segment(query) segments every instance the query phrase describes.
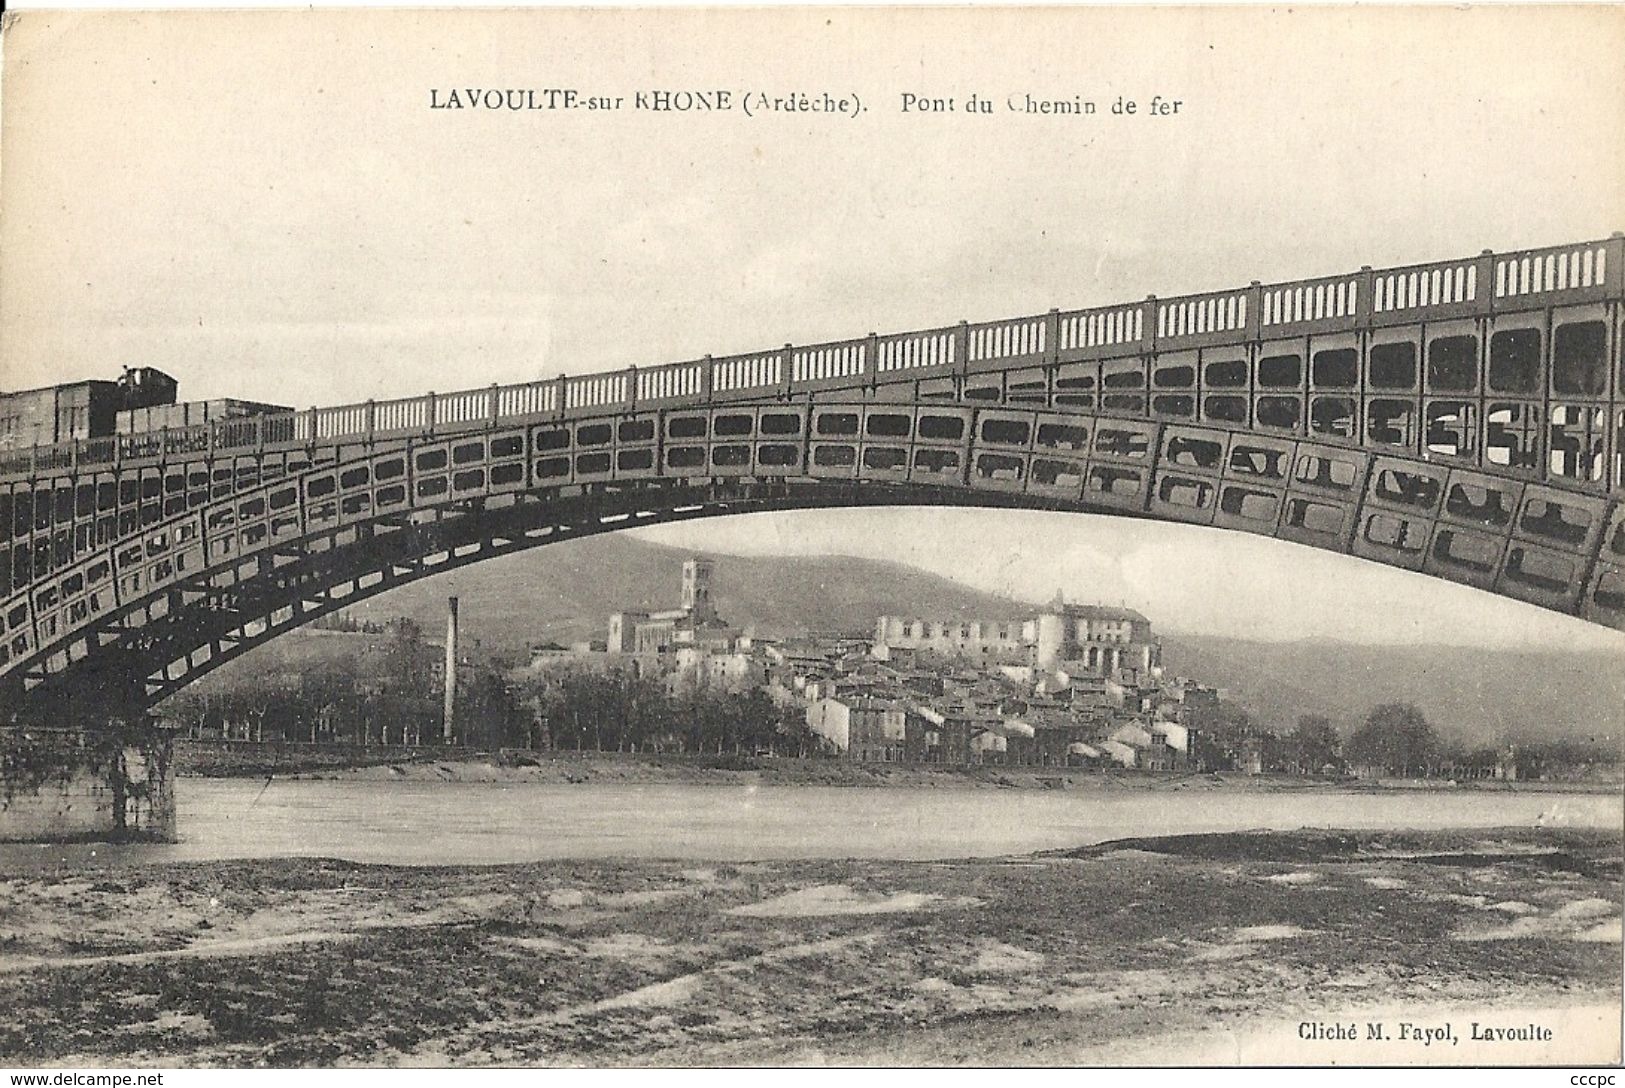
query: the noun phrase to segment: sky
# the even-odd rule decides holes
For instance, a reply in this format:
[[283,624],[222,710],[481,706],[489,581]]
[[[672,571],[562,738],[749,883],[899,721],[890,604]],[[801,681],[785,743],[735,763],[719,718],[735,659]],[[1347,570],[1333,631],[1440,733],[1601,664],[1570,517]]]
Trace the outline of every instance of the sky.
[[[1393,9],[707,10],[23,14],[8,27],[0,100],[0,388],[27,387],[153,364],[180,378],[183,399],[235,396],[303,407],[504,383],[891,331],[1599,237],[1625,227],[1625,14],[1618,8]],[[1625,647],[1624,637],[1438,581],[1253,537],[1111,518],[956,511],[865,510],[726,520],[650,531],[664,542],[717,550],[885,554],[1018,596],[1120,597],[1173,628],[1266,636]],[[637,92],[664,88],[857,99],[862,114],[654,112],[629,108]],[[432,110],[454,88],[569,89],[626,100],[620,111]],[[1094,100],[1096,116],[1030,115],[1005,108],[1027,97]],[[904,112],[903,95],[955,99],[953,112]],[[1181,102],[1178,115],[1149,115],[1151,96]],[[970,94],[995,102],[992,116],[965,112]],[[1110,112],[1119,96],[1141,104],[1134,117]]]

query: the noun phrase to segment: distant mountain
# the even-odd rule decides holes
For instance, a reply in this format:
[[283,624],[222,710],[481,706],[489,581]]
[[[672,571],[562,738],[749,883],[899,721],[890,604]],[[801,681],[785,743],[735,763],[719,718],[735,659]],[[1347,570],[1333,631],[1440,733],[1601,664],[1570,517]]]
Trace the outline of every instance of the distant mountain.
[[[1151,616],[1164,642],[1164,662],[1171,671],[1223,687],[1262,721],[1285,730],[1303,713],[1322,713],[1350,729],[1378,702],[1416,701],[1445,735],[1490,743],[1505,737],[1625,737],[1625,661],[1615,654],[1497,650],[1436,646],[1373,646],[1314,640],[1272,643],[1177,632],[1178,617]],[[435,639],[443,628],[447,595],[459,596],[462,631],[491,649],[520,650],[530,643],[603,637],[610,611],[677,606],[682,563],[691,553],[615,533],[552,545],[406,586],[352,608],[353,617],[377,620],[410,615]],[[717,609],[725,619],[769,637],[809,631],[870,632],[877,614],[1017,617],[1034,607],[899,564],[844,557],[748,557],[717,555],[714,591]],[[304,632],[285,637],[225,668],[220,682],[251,673],[297,669],[300,661],[357,646],[356,637]]]
[[1322,713],[1349,730],[1376,704],[1393,701],[1415,702],[1442,734],[1466,740],[1573,738],[1625,739],[1625,661],[1617,654],[1502,650],[1440,646],[1373,646],[1321,640],[1269,643],[1214,636],[1178,633],[1163,635],[1165,665],[1172,670],[1225,688],[1260,719],[1287,728],[1301,713]]

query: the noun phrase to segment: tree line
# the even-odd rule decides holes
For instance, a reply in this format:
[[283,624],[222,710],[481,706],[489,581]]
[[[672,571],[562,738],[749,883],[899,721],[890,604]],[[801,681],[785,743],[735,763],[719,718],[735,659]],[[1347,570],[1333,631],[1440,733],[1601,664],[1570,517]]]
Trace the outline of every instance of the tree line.
[[700,685],[671,690],[661,678],[637,675],[627,670],[596,671],[571,667],[524,681],[515,688],[536,730],[526,747],[625,752],[674,752],[724,754],[816,755],[820,750],[820,740],[807,725],[802,707],[775,703],[761,688],[738,691]]
[[[519,679],[495,664],[461,668],[452,740],[464,746],[611,752],[808,755],[818,754],[821,741],[808,727],[801,707],[778,705],[760,688],[739,692],[701,685],[672,691],[663,679],[626,670],[594,671],[575,666]],[[385,658],[358,677],[353,656],[307,664],[295,677],[266,674],[224,690],[187,689],[170,700],[163,713],[193,736],[243,740],[395,745],[443,743],[443,694],[414,643],[417,632],[408,627],[404,638],[396,637],[381,651]]]
[[1405,701],[1376,704],[1345,738],[1331,719],[1321,714],[1301,714],[1290,731],[1282,735],[1257,723],[1248,711],[1234,703],[1221,700],[1192,714],[1189,723],[1197,732],[1193,755],[1200,766],[1215,770],[1291,771],[1309,774],[1367,773],[1398,777],[1422,777],[1458,774],[1485,776],[1496,774],[1527,778],[1550,772],[1619,767],[1620,751],[1610,738],[1580,740],[1546,740],[1472,746],[1441,737],[1419,706]]

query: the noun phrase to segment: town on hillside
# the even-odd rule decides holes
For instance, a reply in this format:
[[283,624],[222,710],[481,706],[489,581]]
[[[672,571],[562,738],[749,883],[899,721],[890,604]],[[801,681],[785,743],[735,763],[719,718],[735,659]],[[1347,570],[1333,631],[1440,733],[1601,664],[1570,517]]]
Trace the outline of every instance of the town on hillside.
[[1220,687],[1166,671],[1150,619],[1132,608],[1054,600],[1023,615],[964,618],[880,614],[870,630],[765,638],[722,617],[713,599],[718,565],[706,557],[684,561],[677,602],[668,610],[619,610],[608,616],[603,637],[567,645],[542,641],[519,658],[458,638],[457,600],[451,599],[445,638],[434,639],[411,619],[361,620],[340,612],[315,622],[308,636],[344,640],[350,652],[265,671],[252,683],[184,693],[165,706],[166,717],[189,738],[271,743],[652,753],[704,755],[824,757],[871,763],[1048,767],[1143,771],[1434,776],[1456,779],[1567,777],[1588,773],[1591,756],[1557,744],[1463,748],[1442,743],[1413,704],[1378,705],[1347,739],[1323,716],[1306,714],[1284,735],[1258,723]]

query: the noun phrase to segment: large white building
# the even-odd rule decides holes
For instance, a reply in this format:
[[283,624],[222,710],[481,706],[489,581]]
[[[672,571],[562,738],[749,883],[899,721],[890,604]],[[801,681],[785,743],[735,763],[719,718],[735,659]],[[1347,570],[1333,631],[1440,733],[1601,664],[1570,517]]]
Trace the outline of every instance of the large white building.
[[1128,668],[1148,673],[1160,666],[1160,646],[1153,637],[1149,619],[1133,609],[1096,605],[1070,605],[1059,598],[1032,616],[1014,619],[949,620],[883,615],[876,620],[875,643],[881,657],[893,649],[922,650],[994,663],[1021,663],[1044,669],[1065,669],[1070,673],[1109,676]]

